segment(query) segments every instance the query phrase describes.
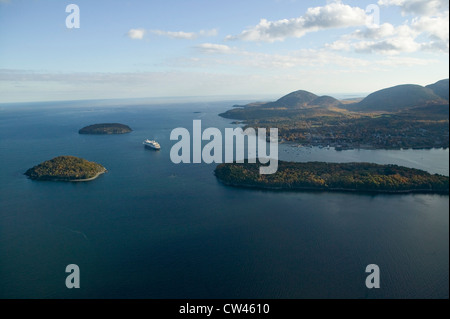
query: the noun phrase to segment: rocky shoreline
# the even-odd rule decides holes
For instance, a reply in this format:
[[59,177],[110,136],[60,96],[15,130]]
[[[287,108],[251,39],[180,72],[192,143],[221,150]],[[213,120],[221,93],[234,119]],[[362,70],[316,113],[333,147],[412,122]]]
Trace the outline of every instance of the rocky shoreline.
[[449,191],[438,191],[426,189],[397,190],[379,190],[361,189],[339,188],[325,188],[303,187],[280,187],[266,186],[246,184],[241,184],[237,183],[227,182],[219,178],[216,179],[224,185],[231,187],[250,189],[260,190],[275,191],[280,191],[299,192],[303,191],[308,192],[335,192],[350,193],[373,194],[392,194],[390,195],[399,194],[428,194],[449,195]]

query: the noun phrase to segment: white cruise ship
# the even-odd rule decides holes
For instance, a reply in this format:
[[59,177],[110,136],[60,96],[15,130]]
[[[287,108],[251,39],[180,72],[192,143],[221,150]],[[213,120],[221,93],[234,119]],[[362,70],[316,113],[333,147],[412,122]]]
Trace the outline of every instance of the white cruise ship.
[[160,150],[160,148],[161,148],[159,143],[153,140],[146,139],[143,143],[145,146],[156,150]]

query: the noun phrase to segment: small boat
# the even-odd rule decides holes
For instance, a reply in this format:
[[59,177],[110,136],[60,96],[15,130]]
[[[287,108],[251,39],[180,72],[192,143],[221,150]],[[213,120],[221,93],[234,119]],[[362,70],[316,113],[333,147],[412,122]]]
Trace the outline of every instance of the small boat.
[[146,139],[143,143],[145,146],[156,150],[160,150],[161,147],[159,143],[153,140]]

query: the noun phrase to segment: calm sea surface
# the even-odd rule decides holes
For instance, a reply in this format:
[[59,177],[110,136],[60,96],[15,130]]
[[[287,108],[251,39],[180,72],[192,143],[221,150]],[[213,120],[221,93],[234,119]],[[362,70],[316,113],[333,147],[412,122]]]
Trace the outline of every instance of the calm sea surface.
[[[0,298],[449,298],[449,197],[437,195],[369,195],[340,193],[276,192],[230,188],[218,183],[213,174],[214,164],[173,164],[170,160],[170,132],[177,127],[192,129],[192,119],[202,119],[202,127],[236,127],[217,115],[240,101],[205,103],[147,105],[143,104],[105,101],[38,104],[0,105]],[[332,149],[300,148],[285,144],[280,146],[279,157],[284,160],[349,162],[360,161],[396,164],[423,169],[433,173],[449,174],[449,150],[353,150],[338,152]],[[108,173],[89,183],[39,182],[28,180],[23,174],[30,167],[59,155],[74,155],[100,163],[108,169]],[[86,125],[104,122],[118,122],[130,125],[134,130],[131,134],[107,136],[78,135],[78,129]],[[65,285],[65,266],[76,263],[81,269],[81,288],[69,290]],[[365,267],[376,263],[381,269],[381,289],[367,290]],[[147,138],[156,139],[162,146],[160,153],[145,149],[141,142]]]

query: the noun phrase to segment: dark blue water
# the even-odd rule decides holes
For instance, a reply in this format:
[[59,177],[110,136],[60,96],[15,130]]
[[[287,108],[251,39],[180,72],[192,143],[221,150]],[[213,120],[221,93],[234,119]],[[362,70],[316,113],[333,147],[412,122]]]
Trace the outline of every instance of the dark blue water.
[[[308,193],[274,192],[228,188],[218,183],[213,175],[214,165],[199,164],[175,165],[170,160],[170,131],[177,127],[192,128],[192,119],[202,119],[203,127],[233,127],[229,121],[216,116],[239,101],[228,102],[155,105],[131,105],[108,102],[82,102],[1,106],[0,112],[0,298],[448,298],[449,294],[449,200],[448,196],[428,195],[370,195],[335,193]],[[337,151],[324,149],[301,149],[286,145],[280,145],[280,158],[289,160],[364,161],[399,164],[448,175],[448,150],[410,151]],[[59,155],[73,155],[101,163],[109,172],[89,183],[34,182],[22,175],[28,168]],[[130,125],[134,130],[131,134],[108,136],[78,135],[78,128],[98,122],[118,122]],[[381,290],[368,290],[365,285],[365,267],[375,263],[381,268]],[[81,288],[69,290],[65,285],[67,264],[77,264],[81,271]],[[155,138],[163,146],[160,152],[146,150],[141,143],[146,138]]]

